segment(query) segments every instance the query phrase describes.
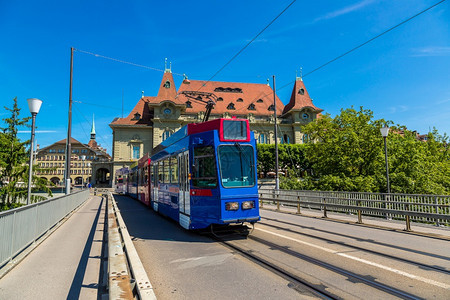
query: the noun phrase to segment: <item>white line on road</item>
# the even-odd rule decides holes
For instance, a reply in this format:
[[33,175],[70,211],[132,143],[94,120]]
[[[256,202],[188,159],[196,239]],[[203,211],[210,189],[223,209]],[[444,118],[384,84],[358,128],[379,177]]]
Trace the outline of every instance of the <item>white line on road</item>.
[[259,228],[254,228],[257,230],[270,234],[283,238],[302,244],[316,248],[324,251],[344,257],[366,264],[380,268],[401,275],[433,285],[446,289],[450,289],[450,285],[432,280],[419,276],[414,275],[400,270],[389,267],[373,262],[353,256],[346,254],[327,248],[293,238],[279,234]]

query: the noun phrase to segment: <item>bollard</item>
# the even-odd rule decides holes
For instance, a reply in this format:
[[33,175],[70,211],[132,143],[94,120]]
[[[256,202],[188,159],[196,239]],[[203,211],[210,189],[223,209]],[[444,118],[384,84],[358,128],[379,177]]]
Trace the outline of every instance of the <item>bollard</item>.
[[280,205],[279,196],[278,193],[276,197],[277,197],[277,211],[281,210],[280,209]]
[[[405,230],[409,232],[411,231],[410,218],[410,216],[408,215],[406,215],[406,228]],[[409,210],[409,203],[408,205],[407,203],[405,207],[408,212]]]
[[[357,212],[358,216],[358,220],[357,223],[360,224],[364,223],[362,221],[362,216],[361,211],[359,208]],[[361,206],[361,202],[359,199],[357,202],[357,206]]]

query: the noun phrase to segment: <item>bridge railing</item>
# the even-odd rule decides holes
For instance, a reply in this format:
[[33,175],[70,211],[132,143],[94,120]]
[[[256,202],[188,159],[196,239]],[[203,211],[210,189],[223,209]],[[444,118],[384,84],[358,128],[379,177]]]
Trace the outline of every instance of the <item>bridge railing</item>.
[[271,190],[259,190],[260,200],[262,207],[266,201],[277,205],[277,210],[280,210],[280,205],[293,206],[297,207],[297,213],[301,213],[301,208],[306,208],[315,209],[323,211],[324,217],[327,217],[327,212],[335,212],[349,214],[354,214],[358,216],[358,222],[362,224],[362,216],[382,217],[387,219],[406,220],[406,230],[410,230],[410,222],[433,223],[437,225],[450,225],[450,195],[436,195],[369,193],[353,192],[321,191]]
[[62,219],[77,207],[86,201],[89,196],[89,189],[86,190],[28,205],[6,211],[0,213],[0,269],[25,249],[31,245]]

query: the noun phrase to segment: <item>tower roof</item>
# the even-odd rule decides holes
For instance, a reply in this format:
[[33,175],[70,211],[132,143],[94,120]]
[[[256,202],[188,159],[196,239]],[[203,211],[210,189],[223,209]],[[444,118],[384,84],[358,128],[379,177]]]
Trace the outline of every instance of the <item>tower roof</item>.
[[97,134],[96,133],[95,130],[95,124],[94,113],[93,116],[93,120],[90,134],[93,135]]
[[291,96],[290,101],[284,108],[283,113],[284,114],[292,110],[301,110],[308,107],[317,113],[324,111],[316,106],[312,103],[312,100],[309,95],[307,90],[301,77],[297,77],[295,82]]

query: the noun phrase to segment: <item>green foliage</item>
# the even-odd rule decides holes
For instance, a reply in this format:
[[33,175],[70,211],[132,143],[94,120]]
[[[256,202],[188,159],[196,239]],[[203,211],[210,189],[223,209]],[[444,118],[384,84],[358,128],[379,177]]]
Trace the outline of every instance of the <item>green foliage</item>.
[[[22,142],[17,136],[19,128],[24,127],[30,127],[28,123],[30,117],[20,118],[20,109],[17,104],[17,98],[14,98],[13,108],[4,107],[11,113],[11,117],[3,119],[5,126],[0,128],[0,210],[21,206],[18,201],[27,197],[27,189],[29,166],[28,167],[30,151],[25,148],[30,144],[29,140]],[[33,176],[33,182],[34,190],[45,190],[50,196],[52,191],[47,187],[48,183],[47,180]],[[33,197],[33,200],[39,200],[43,197]]]
[[[309,164],[305,158],[304,151],[305,145],[293,144],[279,144],[279,170],[290,170],[291,173],[296,174],[293,176],[299,176],[303,173],[309,168]],[[272,172],[275,171],[275,144],[258,144],[257,147],[258,174],[263,173],[265,177],[268,172]]]
[[448,136],[440,135],[436,130],[428,134],[427,142],[418,141],[415,134],[398,125],[394,127],[392,121],[378,120],[373,120],[373,112],[362,108],[358,110],[352,108],[343,110],[334,119],[327,114],[301,128],[315,142],[307,144],[303,149],[305,156],[302,161],[311,163],[312,172],[304,178],[300,179],[289,176],[281,181],[280,188],[315,190],[354,191],[365,192],[386,192],[386,176],[383,138],[380,133],[380,128],[386,125],[390,125],[390,132],[387,141],[390,182],[391,192],[401,193],[442,194],[450,193],[450,160],[448,152]]

